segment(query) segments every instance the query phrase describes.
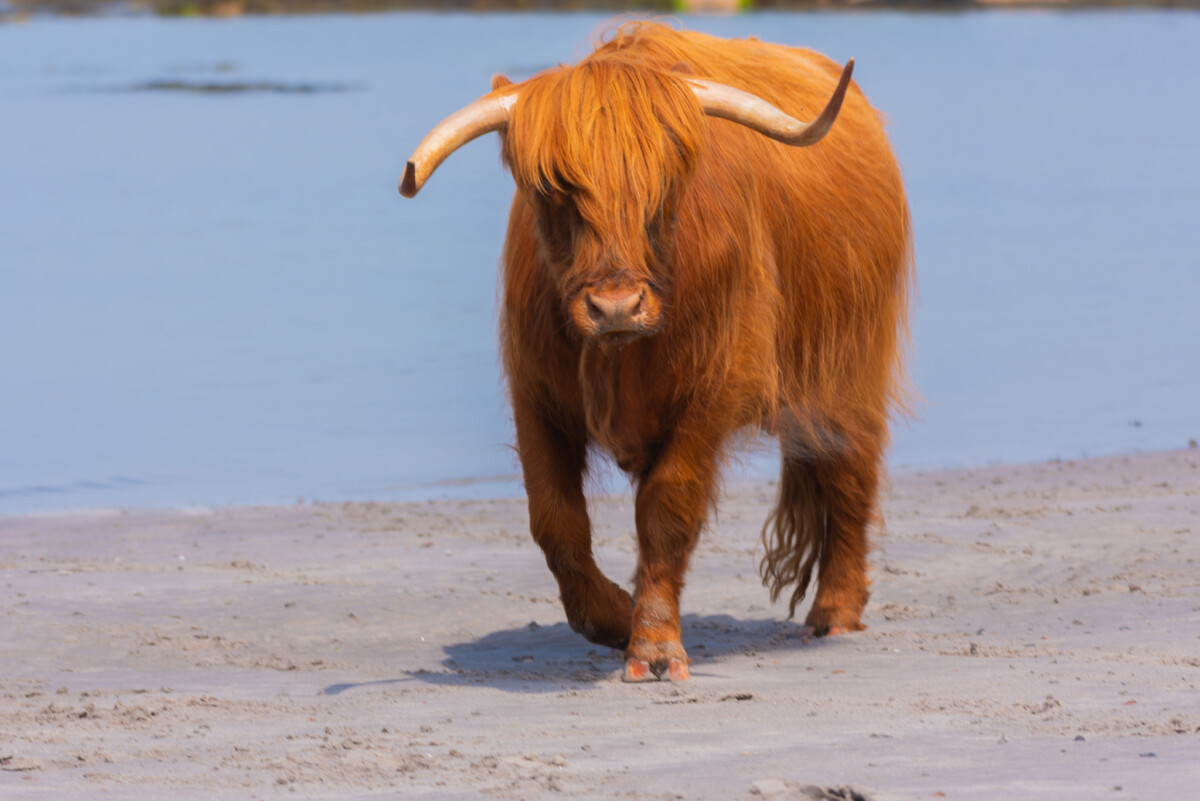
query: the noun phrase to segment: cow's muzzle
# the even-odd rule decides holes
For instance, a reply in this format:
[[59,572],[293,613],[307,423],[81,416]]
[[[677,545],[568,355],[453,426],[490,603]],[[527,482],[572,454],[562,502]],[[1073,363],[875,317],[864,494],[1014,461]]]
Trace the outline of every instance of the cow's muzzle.
[[585,336],[626,338],[653,333],[658,328],[661,315],[661,305],[654,293],[644,282],[624,283],[615,286],[595,285],[584,289],[571,305],[571,314],[577,327]]

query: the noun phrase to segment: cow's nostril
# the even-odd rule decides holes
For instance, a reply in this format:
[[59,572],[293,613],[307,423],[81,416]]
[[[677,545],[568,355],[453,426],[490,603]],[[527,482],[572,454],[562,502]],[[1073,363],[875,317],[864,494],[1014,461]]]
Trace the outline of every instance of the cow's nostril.
[[586,297],[586,308],[588,316],[593,323],[598,324],[602,323],[606,317],[604,312],[591,296]]
[[642,309],[643,302],[646,295],[644,288],[633,300],[627,311],[627,315],[632,318],[638,316]]

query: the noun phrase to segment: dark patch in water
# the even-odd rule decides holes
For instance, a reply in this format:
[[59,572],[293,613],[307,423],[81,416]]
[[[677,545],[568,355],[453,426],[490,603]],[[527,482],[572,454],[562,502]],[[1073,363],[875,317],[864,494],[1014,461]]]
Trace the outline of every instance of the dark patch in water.
[[113,476],[106,480],[89,480],[85,479],[58,485],[41,484],[18,487],[0,488],[0,499],[17,498],[42,495],[72,495],[81,491],[102,491],[118,489],[125,487],[141,486],[150,485],[149,480],[123,476]]
[[198,62],[179,63],[167,67],[166,72],[177,74],[192,73],[232,73],[238,71],[236,65],[231,62],[225,61],[212,63]]
[[291,83],[268,81],[192,81],[172,79],[148,81],[131,85],[126,91],[137,92],[178,92],[208,94],[265,93],[292,94],[338,93],[362,90],[361,86],[341,84]]

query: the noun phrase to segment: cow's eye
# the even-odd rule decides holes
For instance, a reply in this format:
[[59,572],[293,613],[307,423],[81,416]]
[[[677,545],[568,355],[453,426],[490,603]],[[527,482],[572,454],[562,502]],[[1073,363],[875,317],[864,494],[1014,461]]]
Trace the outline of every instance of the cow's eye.
[[660,207],[652,216],[646,224],[646,234],[649,248],[660,260],[664,255],[660,250],[670,241],[671,223],[668,210],[664,207]]
[[578,213],[563,193],[556,193],[545,195],[539,193],[536,202],[536,214],[539,232],[548,257],[554,262],[568,262],[571,256],[575,226],[578,218]]

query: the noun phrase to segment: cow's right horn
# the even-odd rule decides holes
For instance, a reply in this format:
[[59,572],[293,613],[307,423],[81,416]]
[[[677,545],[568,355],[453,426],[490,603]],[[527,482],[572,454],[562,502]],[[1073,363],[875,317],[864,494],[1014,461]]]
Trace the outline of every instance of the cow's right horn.
[[504,91],[505,87],[480,98],[449,116],[432,129],[421,142],[407,163],[403,177],[399,185],[400,194],[409,198],[414,197],[432,173],[450,154],[468,142],[482,135],[505,128],[508,123],[509,113],[518,96],[516,91]]
[[739,123],[782,143],[794,146],[814,145],[828,133],[839,113],[852,75],[854,59],[850,59],[845,66],[835,90],[821,113],[809,124],[795,119],[756,95],[723,84],[696,78],[687,79],[706,114]]

